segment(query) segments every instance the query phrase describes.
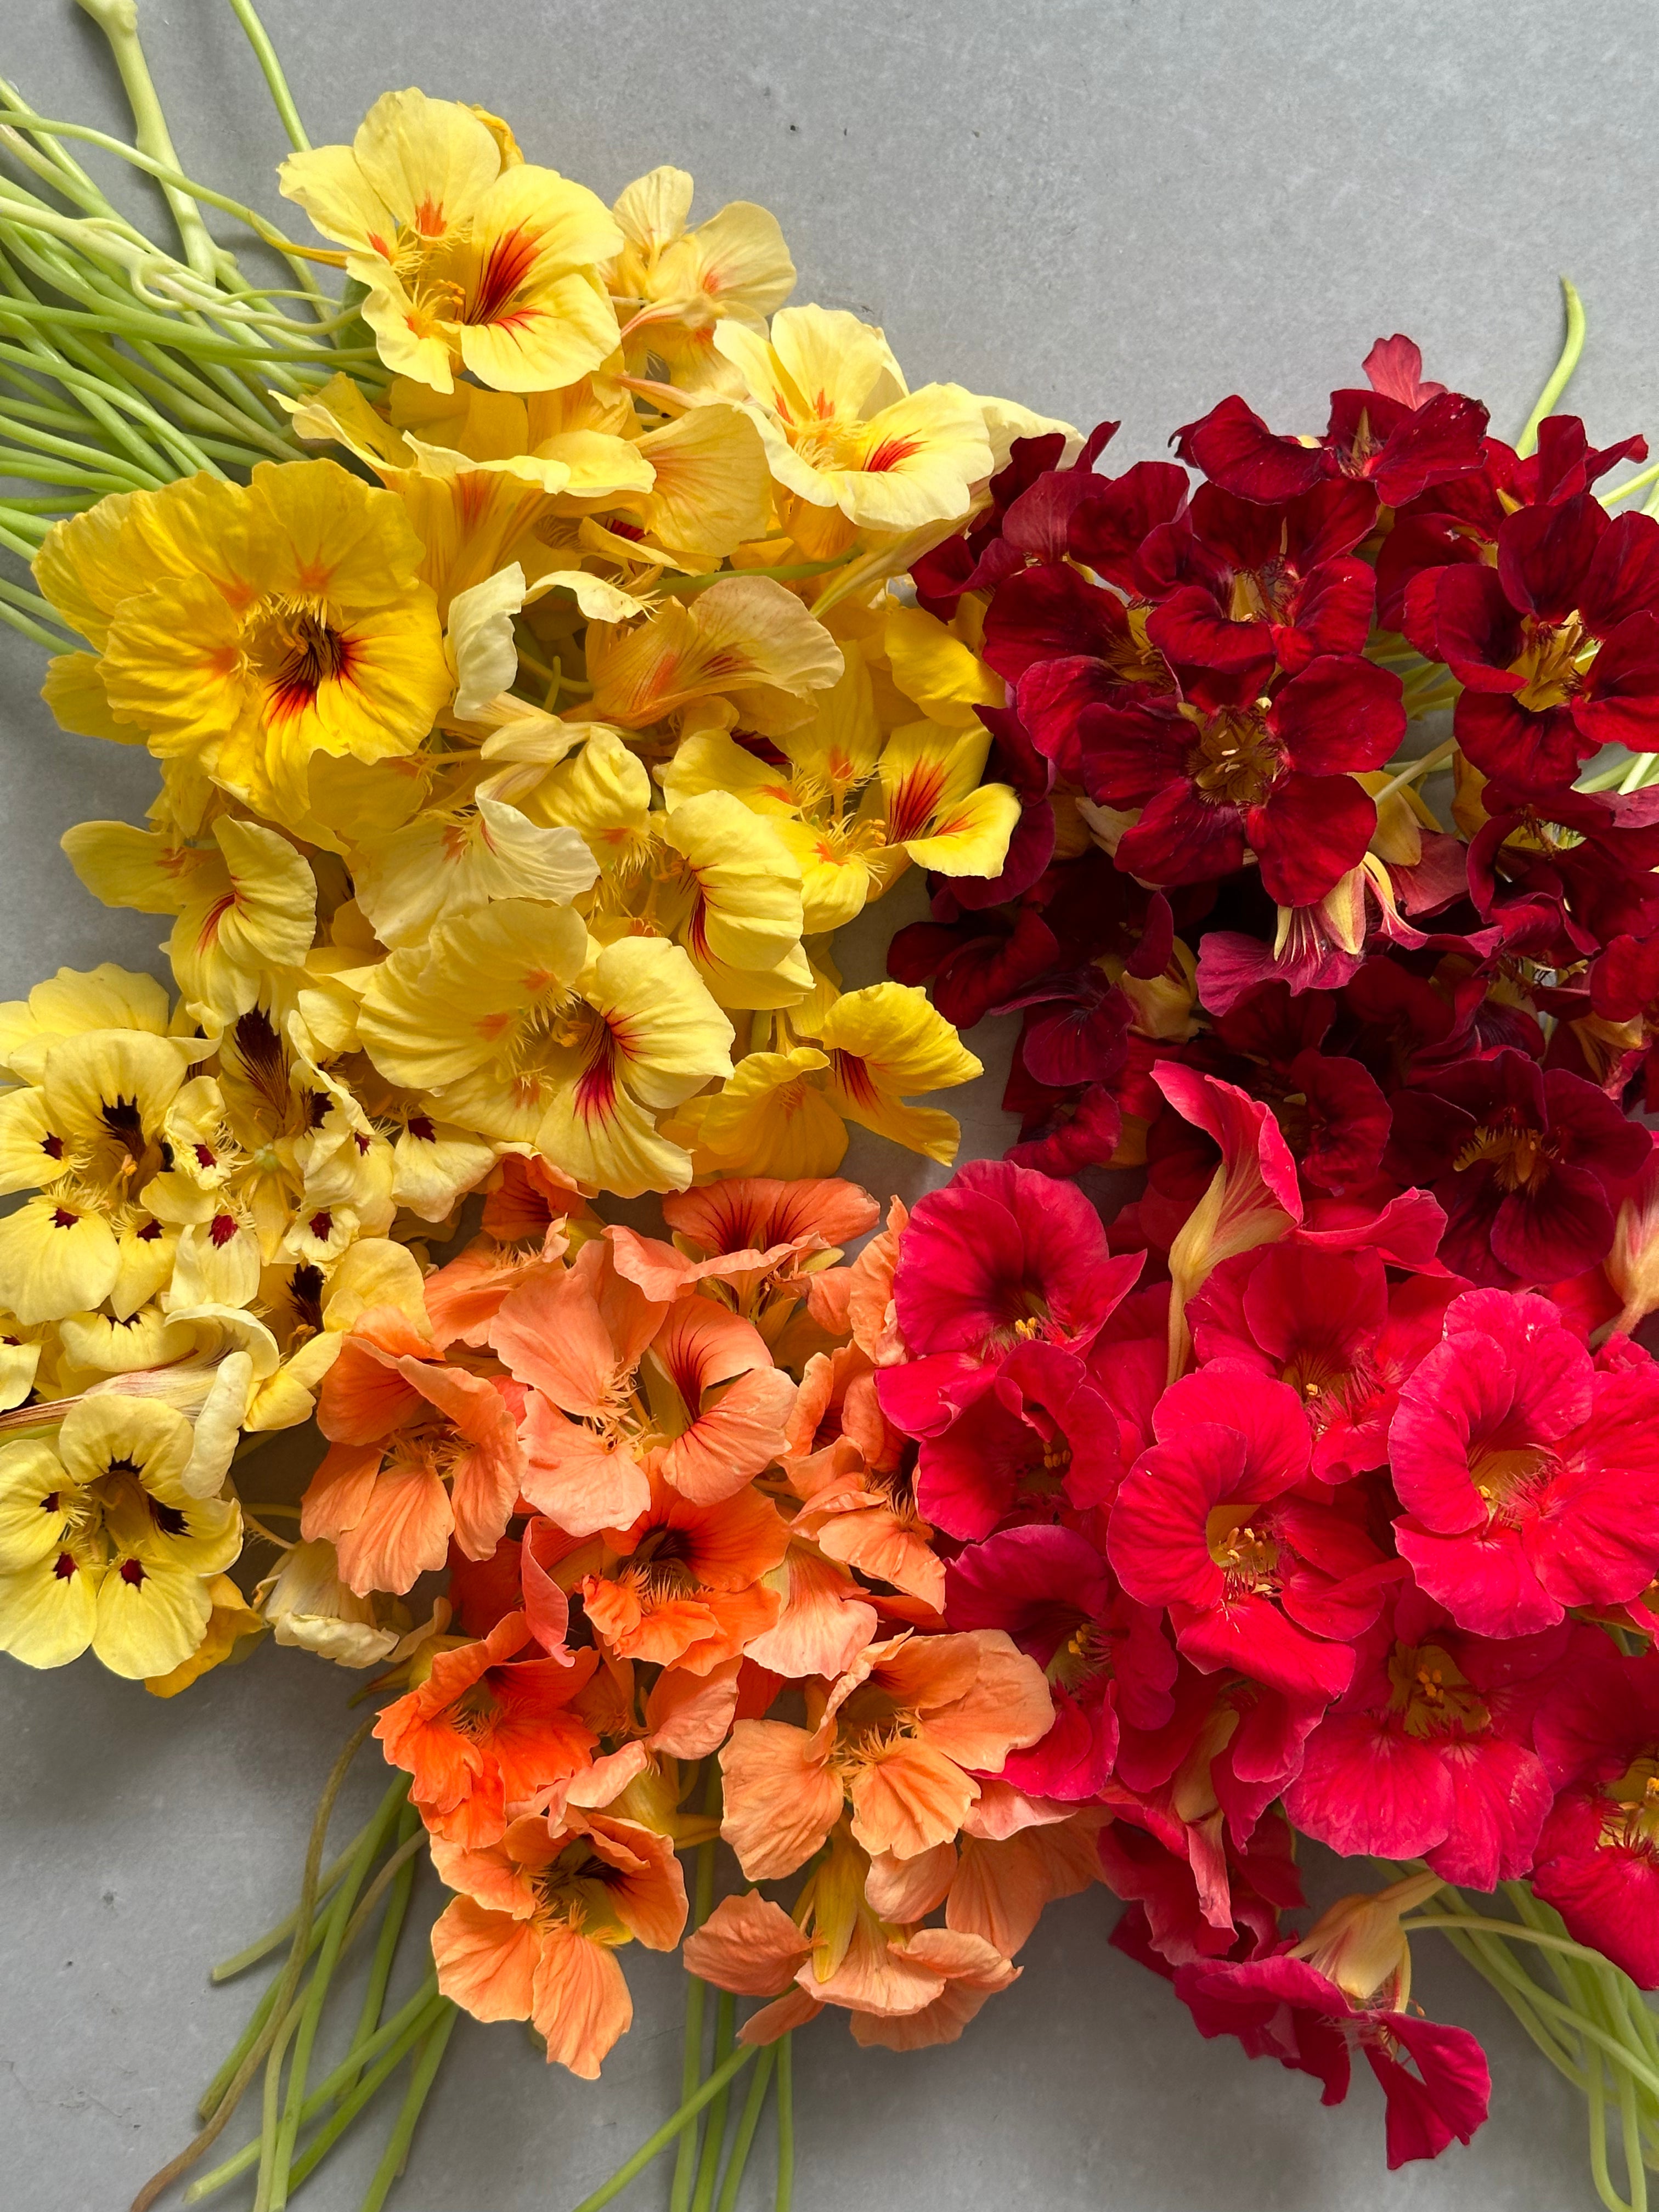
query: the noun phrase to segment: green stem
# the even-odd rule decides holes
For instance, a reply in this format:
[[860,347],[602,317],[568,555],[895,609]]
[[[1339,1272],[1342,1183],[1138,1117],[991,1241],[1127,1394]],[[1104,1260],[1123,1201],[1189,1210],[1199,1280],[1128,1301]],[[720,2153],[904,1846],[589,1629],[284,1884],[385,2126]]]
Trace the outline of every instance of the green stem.
[[410,1778],[401,1772],[389,1787],[346,1875],[331,1911],[329,1929],[312,1979],[295,2040],[287,2097],[275,2149],[269,2212],[281,2212],[289,2197],[289,2179],[305,2095],[310,2060],[329,1985],[340,1956],[356,1899],[388,1829],[396,1822],[407,1798]]
[[270,2020],[254,2041],[210,2118],[187,2147],[147,2182],[134,2199],[130,2212],[145,2212],[216,2140],[270,2047],[295,1993],[309,1946],[312,1918],[329,1819],[351,1762],[377,1723],[379,1714],[370,1714],[353,1734],[338,1756],[326,1782],[313,1822],[306,1859],[295,1937],[287,1965],[274,1988]]
[[360,2209],[360,2212],[380,2212],[390,2190],[403,2168],[422,2110],[434,2082],[458,2016],[458,2008],[446,1998],[443,2010],[420,2050],[408,2091],[390,2140]]
[[[133,115],[137,148],[154,161],[176,171],[179,164],[138,34],[136,0],[79,0],[79,5],[99,26],[111,48]],[[188,264],[210,283],[216,279],[221,255],[207,230],[193,197],[176,185],[162,185]]]
[[715,2212],[734,2212],[750,2148],[759,2123],[775,2060],[775,2048],[768,2045],[763,2051],[750,2081]]
[[794,2172],[794,2148],[793,2101],[792,2032],[784,2035],[777,2043],[778,2150],[775,2212],[791,2212]]
[[[709,2106],[704,2130],[702,2151],[690,2212],[711,2212],[724,2148],[729,2094],[724,2087]],[[716,2070],[730,2055],[735,2043],[735,1996],[722,1990],[717,2000],[714,2058]]]
[[731,568],[686,576],[657,586],[656,598],[698,592],[714,585],[739,579],[758,578],[788,581],[816,576],[843,567],[854,556],[852,548],[840,556],[821,561],[750,568]]
[[[14,606],[0,599],[0,622],[53,653],[61,653],[70,649],[70,641],[55,635]],[[26,560],[31,557],[31,551],[0,526],[0,543]]]
[[[682,2072],[682,2106],[690,2100],[702,2075],[703,2032],[708,1985],[696,1977],[689,1978]],[[695,2124],[688,2124],[678,2148],[671,2191],[670,2212],[689,2212],[697,2160],[697,2131]],[[716,1868],[714,1845],[711,1843],[699,1846],[690,1924],[691,1930],[702,1926],[712,1909]],[[705,1811],[712,1814],[720,1806],[720,1785],[719,1765],[711,1762],[705,1793]]]
[[[432,2023],[440,2000],[434,1977],[430,1977],[405,2004],[306,2097],[301,2123],[313,2120],[334,2100],[355,2091],[356,2075],[366,2067],[375,2070],[388,2051],[394,2055],[378,2079],[381,2081]],[[234,2156],[193,2182],[185,2194],[185,2203],[200,2202],[232,2182],[255,2163],[260,2150],[260,2139],[255,2136]],[[305,2155],[295,2160],[291,2180],[291,2190],[301,2183]],[[368,2095],[353,2103],[349,2117],[355,2117]],[[306,2148],[308,2154],[319,2140],[314,2136]],[[349,2118],[329,2140],[336,2140]]]
[[584,2198],[572,2212],[599,2212],[689,2128],[694,2130],[697,2115],[757,2055],[756,2045],[739,2045],[721,2067],[711,2074],[681,2106],[600,2188]]
[[1566,328],[1562,351],[1516,443],[1516,452],[1523,459],[1536,452],[1538,428],[1553,410],[1577,368],[1585,340],[1585,316],[1580,296],[1569,279],[1564,275],[1560,280],[1565,311]]
[[356,2055],[368,2049],[375,2038],[416,1874],[414,1844],[422,1831],[419,1813],[406,1803],[400,1816],[398,1860],[388,1899],[371,1964],[369,1975],[344,2070],[349,2072]]
[[[283,1920],[241,1951],[211,1967],[210,1980],[216,1985],[232,1979],[261,1960],[294,1933],[300,1917],[298,1906]],[[339,1856],[319,1876],[315,1902],[319,1903],[333,1890],[375,1823],[372,1820],[356,1834]]]
[[337,2110],[309,2141],[294,2166],[293,2185],[297,2191],[416,2045],[432,2031],[444,2015],[450,2001],[439,1996],[430,1999],[416,2021],[405,2027],[388,2050],[341,2102]]
[[1401,1933],[1408,1935],[1420,1929],[1442,1929],[1453,1926],[1503,1936],[1505,1940],[1527,1942],[1568,1954],[1595,1967],[1603,1963],[1601,1954],[1591,1952],[1571,1939],[1497,1918],[1461,1914],[1457,1915],[1415,1915],[1400,1923]]
[[229,0],[230,5],[248,39],[270,91],[279,118],[295,151],[309,150],[311,146],[271,41],[250,0]]

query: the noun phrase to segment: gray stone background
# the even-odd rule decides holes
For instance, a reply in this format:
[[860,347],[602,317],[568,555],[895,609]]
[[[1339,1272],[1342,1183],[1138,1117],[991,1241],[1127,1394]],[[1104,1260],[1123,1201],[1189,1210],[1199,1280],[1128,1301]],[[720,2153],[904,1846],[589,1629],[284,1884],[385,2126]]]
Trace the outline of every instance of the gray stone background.
[[[798,295],[880,321],[914,382],[945,376],[1087,423],[1121,416],[1115,465],[1160,452],[1168,431],[1237,388],[1280,428],[1312,428],[1379,332],[1417,336],[1431,374],[1488,400],[1497,431],[1513,436],[1557,353],[1562,270],[1587,301],[1590,343],[1571,398],[1598,443],[1654,422],[1659,309],[1650,246],[1658,178],[1659,9],[1652,0],[1399,0],[1363,8],[1351,0],[708,0],[679,9],[612,0],[267,0],[264,14],[315,141],[345,139],[379,91],[410,82],[505,111],[528,152],[610,196],[667,160],[696,173],[699,214],[743,196],[776,210],[801,271]],[[204,1970],[288,1908],[315,1795],[348,1725],[348,1677],[270,1648],[165,1705],[82,1663],[51,1676],[0,1662],[0,2204],[8,2212],[114,2212],[188,2135],[193,2100],[245,2019],[252,1985],[210,1991]],[[832,2015],[796,2040],[800,2212],[1029,2205],[1047,2212],[1328,2212],[1591,2206],[1579,2100],[1534,2054],[1501,2004],[1432,1937],[1419,1939],[1417,1996],[1482,2035],[1495,2073],[1492,2121],[1470,2148],[1387,2176],[1379,2099],[1364,2076],[1343,2109],[1321,2112],[1314,2083],[1199,2039],[1164,1986],[1105,1947],[1115,1905],[1100,1891],[1053,1910],[1023,1955],[1024,1976],[954,2047],[907,2057],[859,2053]],[[565,2212],[674,2105],[680,2051],[677,1966],[629,1951],[639,2022],[592,2087],[545,2069],[514,2029],[462,2025],[424,2123],[400,2212]],[[81,892],[55,842],[75,819],[141,814],[152,785],[145,757],[58,733],[37,701],[39,657],[0,630],[0,995],[20,994],[60,963],[158,965],[154,921],[103,910]],[[238,27],[221,0],[141,0],[150,58],[186,167],[278,214],[272,169],[286,147]],[[0,67],[43,111],[124,130],[118,89],[96,33],[67,0],[0,0]],[[971,1152],[1000,1152],[1008,1127],[996,1108],[1006,1038],[973,1036],[990,1068],[961,1109]],[[355,2207],[375,2155],[365,2128],[307,2192],[318,2212]],[[874,977],[890,928],[917,910],[905,889],[866,919],[848,964],[854,982]],[[869,1141],[847,1167],[878,1191],[919,1187],[914,1163]],[[769,2130],[757,2145],[744,2203],[769,2203]],[[361,1819],[378,1785],[365,1761],[341,1813]],[[620,2201],[641,2209],[665,2201],[660,2167]],[[1348,1886],[1317,1852],[1309,1878],[1321,1897]]]

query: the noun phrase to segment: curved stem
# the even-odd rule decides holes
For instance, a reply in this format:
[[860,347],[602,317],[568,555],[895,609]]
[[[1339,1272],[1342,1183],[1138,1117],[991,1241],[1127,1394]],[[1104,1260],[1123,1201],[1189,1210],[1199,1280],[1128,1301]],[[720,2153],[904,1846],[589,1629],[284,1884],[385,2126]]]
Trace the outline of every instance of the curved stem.
[[1522,459],[1535,453],[1538,430],[1563,393],[1577,368],[1584,343],[1586,324],[1582,301],[1571,282],[1564,275],[1560,280],[1565,311],[1566,330],[1562,351],[1516,443],[1516,451]]
[[[177,171],[179,165],[162,106],[145,58],[138,33],[136,0],[77,0],[82,10],[97,23],[111,49],[133,115],[137,149],[161,166]],[[163,183],[161,188],[173,216],[188,264],[210,283],[216,279],[222,256],[208,232],[192,193],[179,185]]]
[[258,63],[279,118],[295,150],[309,151],[311,145],[271,41],[250,0],[229,0],[229,5],[242,27]]

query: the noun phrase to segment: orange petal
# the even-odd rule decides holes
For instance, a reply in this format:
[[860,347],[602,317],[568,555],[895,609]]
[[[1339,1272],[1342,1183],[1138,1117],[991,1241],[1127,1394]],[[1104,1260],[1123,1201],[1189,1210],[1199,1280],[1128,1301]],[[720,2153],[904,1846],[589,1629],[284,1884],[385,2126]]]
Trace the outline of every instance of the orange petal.
[[[1000,1630],[975,1630],[970,1638],[981,1649],[977,1677],[966,1692],[929,1712],[926,1724],[927,1741],[964,1767],[993,1772],[1000,1767],[1011,1749],[1033,1744],[1053,1726],[1053,1704],[1041,1668]],[[927,1642],[947,1639],[914,1639],[912,1650]]]
[[857,1586],[846,1569],[804,1544],[793,1543],[771,1582],[781,1584],[782,1609],[775,1626],[748,1644],[745,1656],[792,1680],[817,1675],[832,1679],[842,1672],[874,1635],[878,1617],[874,1608],[859,1597]]
[[590,1536],[605,1528],[629,1528],[648,1509],[651,1495],[648,1477],[624,1444],[607,1442],[591,1429],[568,1419],[550,1399],[533,1391],[527,1399],[520,1433],[526,1463],[520,1486],[526,1500],[572,1536]]
[[441,1991],[480,2021],[522,2020],[531,2016],[539,1943],[532,1924],[483,1907],[468,1896],[458,1896],[446,1907],[432,1929],[431,1941]]
[[720,1759],[726,1789],[721,1833],[735,1851],[746,1877],[754,1881],[775,1879],[793,1871],[823,1843],[840,1813],[842,1801],[842,1784],[813,1753],[813,1740],[801,1729],[771,1721],[738,1721]]
[[645,1717],[653,1750],[675,1759],[698,1759],[708,1755],[725,1740],[736,1711],[739,1662],[735,1656],[702,1677],[670,1668],[659,1675],[646,1700]]
[[957,1869],[956,1847],[945,1842],[908,1859],[900,1859],[887,1852],[872,1860],[865,1886],[866,1900],[880,1918],[895,1925],[921,1922],[946,1899]]
[[447,1563],[453,1518],[448,1492],[433,1468],[425,1463],[394,1463],[380,1473],[362,1518],[337,1540],[341,1577],[358,1596],[379,1590],[399,1595],[410,1589],[422,1573],[441,1570]]
[[360,1522],[368,1510],[384,1454],[381,1443],[378,1441],[364,1445],[332,1445],[315,1471],[301,1499],[301,1534],[307,1541],[321,1538],[334,1541]]
[[635,1824],[594,1813],[584,1824],[599,1854],[619,1866],[618,1877],[608,1886],[608,1894],[617,1915],[629,1933],[648,1948],[659,1951],[675,1948],[684,1933],[688,1909],[683,1875],[672,1838]]
[[632,2022],[632,2005],[626,1982],[613,1953],[568,1928],[551,1929],[543,1938],[534,1969],[532,2018],[545,2041],[548,2061],[561,2063],[581,2079],[597,2079],[602,2060]]
[[855,1772],[849,1787],[854,1809],[852,1834],[872,1856],[889,1851],[905,1859],[955,1838],[977,1792],[975,1785],[963,1771],[925,1742],[901,1742],[878,1760]]
[[661,1462],[663,1477],[684,1496],[699,1503],[711,1503],[732,1496],[781,1455],[787,1445],[786,1423],[793,1403],[795,1387],[790,1377],[769,1366],[741,1374],[710,1409],[698,1414],[690,1429],[670,1445]]
[[421,1397],[398,1373],[396,1361],[404,1349],[429,1354],[430,1347],[409,1330],[410,1346],[387,1352],[356,1328],[347,1334],[319,1391],[317,1419],[323,1434],[333,1442],[362,1443],[385,1437],[418,1413]]
[[688,1972],[720,1988],[739,1995],[771,1996],[782,1991],[811,1954],[811,1944],[781,1906],[751,1892],[722,1899],[702,1926],[686,1939],[682,1956]]

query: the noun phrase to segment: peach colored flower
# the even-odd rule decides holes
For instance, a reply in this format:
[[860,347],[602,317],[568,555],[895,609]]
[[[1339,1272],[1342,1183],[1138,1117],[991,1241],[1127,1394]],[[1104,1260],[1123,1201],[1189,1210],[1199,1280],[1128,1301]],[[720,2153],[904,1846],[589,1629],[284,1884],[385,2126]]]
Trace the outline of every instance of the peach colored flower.
[[814,1729],[766,1720],[738,1722],[720,1757],[726,1797],[722,1831],[750,1880],[776,1879],[794,1870],[823,1844],[848,1802],[853,1838],[868,1852],[909,1858],[956,1836],[981,1791],[974,1773],[996,1773],[1010,1750],[1036,1741],[1052,1723],[1052,1704],[1040,1670],[1001,1631],[982,1630],[959,1635],[918,1636],[908,1632],[866,1649],[830,1690]]
[[337,1548],[342,1579],[360,1596],[376,1589],[402,1595],[421,1575],[445,1565],[451,1536],[469,1559],[489,1558],[506,1530],[526,1467],[514,1411],[498,1380],[433,1358],[433,1342],[396,1310],[380,1307],[363,1316],[346,1337],[319,1390],[317,1422],[332,1445],[304,1493],[301,1527],[304,1539],[329,1539]]
[[597,2078],[602,2059],[631,2023],[633,2005],[614,1951],[635,1937],[651,1949],[672,1950],[683,1932],[687,1910],[684,1882],[671,1840],[632,1822],[569,1811],[557,1827],[536,1816],[514,1820],[497,1844],[480,1850],[434,1840],[433,1861],[442,1880],[459,1891],[432,1929],[433,1949],[441,1991],[480,2020],[528,2019],[544,2042],[547,2057],[586,2080]]

